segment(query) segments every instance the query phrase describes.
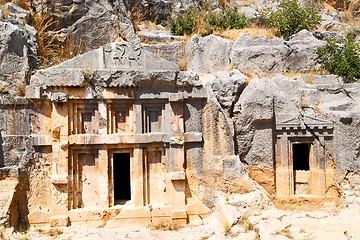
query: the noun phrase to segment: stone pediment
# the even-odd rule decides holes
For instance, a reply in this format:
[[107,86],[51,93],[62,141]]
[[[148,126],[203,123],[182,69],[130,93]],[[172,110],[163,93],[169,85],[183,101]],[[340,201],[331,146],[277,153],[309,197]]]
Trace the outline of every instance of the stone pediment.
[[96,70],[116,69],[121,70],[129,69],[134,70],[178,70],[178,66],[175,64],[146,51],[139,47],[126,42],[114,42],[103,46],[95,50],[90,51],[67,61],[54,67],[58,69],[73,69]]
[[332,129],[333,127],[333,123],[327,120],[314,115],[300,115],[296,116],[292,115],[280,115],[276,116],[276,130],[283,130],[300,129],[304,129],[308,128],[312,129],[316,128],[321,129],[327,128],[325,129]]
[[[81,87],[87,81],[95,78],[97,83],[101,83],[105,88],[108,85],[135,86],[140,82],[147,82],[152,84],[155,82],[178,82],[184,85],[184,81],[187,77],[183,74],[179,74],[178,65],[144,50],[139,47],[126,42],[114,42],[101,47],[100,49],[93,50],[57,65],[46,69],[40,70],[31,78],[31,86],[64,86]],[[193,79],[198,80],[198,77],[193,76],[188,80]],[[201,85],[198,83],[191,83],[187,85]]]

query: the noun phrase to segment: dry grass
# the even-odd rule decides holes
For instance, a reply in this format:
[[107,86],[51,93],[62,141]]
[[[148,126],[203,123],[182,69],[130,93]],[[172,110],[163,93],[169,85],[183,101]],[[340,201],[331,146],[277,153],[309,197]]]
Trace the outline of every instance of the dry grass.
[[187,41],[187,38],[183,36],[180,37],[174,40],[161,42],[155,41],[150,41],[146,39],[142,36],[141,35],[140,40],[142,43],[151,44],[169,44],[174,42],[178,42]]
[[176,231],[180,229],[180,226],[175,223],[171,223],[159,222],[161,223],[155,224],[152,226],[155,230],[170,231]]
[[328,115],[328,113],[321,110],[319,106],[320,106],[321,103],[319,101],[316,105],[315,103],[315,108],[314,109],[316,114],[327,115]]
[[3,6],[0,6],[0,10],[6,18],[8,15],[9,17],[10,13],[7,9],[3,8]]
[[281,74],[287,77],[291,77],[289,78],[300,76],[310,76],[308,77],[315,76],[326,75],[329,73],[325,70],[323,69],[319,69],[317,70],[313,70],[306,72],[291,72],[283,73]]
[[39,55],[45,58],[47,58],[55,55],[55,49],[56,47],[54,43],[56,35],[51,36],[48,32],[48,28],[54,25],[55,21],[46,14],[36,14],[38,15],[34,15],[33,22],[33,26],[38,32],[39,51]]
[[275,35],[276,31],[274,29],[270,29],[266,28],[258,27],[254,25],[255,26],[253,26],[249,28],[238,29],[234,29],[223,31],[217,32],[219,31],[212,33],[215,35],[217,35],[232,41],[235,41],[239,36],[243,34],[247,34],[249,36],[255,36],[264,35],[268,37],[275,37]]
[[145,20],[143,21],[139,21],[137,24],[138,31],[139,30],[147,30],[145,31],[149,30],[156,31],[163,30],[166,28],[160,25],[157,25],[151,21]]
[[356,1],[352,1],[349,6],[345,11],[345,21],[347,22],[351,22],[353,21],[352,16],[353,11],[357,10],[359,7],[359,5],[360,1],[358,0],[354,0]]
[[73,42],[71,35],[69,33],[63,42],[58,42],[57,37],[59,36],[56,34],[50,34],[48,30],[52,26],[56,23],[56,22],[46,14],[39,14],[35,15],[34,14],[32,26],[38,31],[39,53],[38,52],[39,57],[37,57],[39,66],[37,67],[51,66],[60,63],[64,61],[80,54],[81,48],[81,42]]
[[31,6],[31,1],[27,0],[17,0],[16,3],[17,5],[26,10],[30,10]]
[[230,6],[230,0],[218,0],[219,4],[223,6]]
[[336,8],[328,3],[326,2],[324,2],[322,3],[324,7],[323,10],[325,12],[330,12],[328,11],[334,12],[338,12]]
[[359,20],[357,20],[353,19],[353,12],[359,10],[360,6],[360,0],[351,0],[349,6],[346,8],[345,6],[345,21],[352,24],[358,24]]
[[58,34],[49,32],[49,28],[58,22],[56,22],[47,14],[34,14],[30,0],[0,0],[0,11],[6,16],[11,13],[1,6],[9,2],[14,2],[25,10],[29,10],[33,15],[33,19],[29,24],[37,30],[38,34],[39,51],[36,57],[38,61],[38,68],[45,68],[43,67],[54,65],[71,58],[80,54],[81,46],[81,42],[74,42],[71,37],[71,33],[66,37],[64,41],[58,41]]
[[1,82],[0,85],[0,93],[9,93],[9,91],[7,87],[5,87]]
[[130,6],[132,6],[128,12],[129,15],[133,24],[134,30],[136,32],[138,32],[140,29],[139,25],[140,27],[141,22],[144,22],[146,18],[147,10],[143,10],[138,4],[133,4],[133,1],[135,0],[130,0],[129,3]]
[[188,69],[188,57],[187,55],[188,49],[190,42],[188,42],[188,43],[185,47],[185,49],[180,49],[179,47],[178,54],[179,55],[178,62],[179,70],[182,71],[187,71]]

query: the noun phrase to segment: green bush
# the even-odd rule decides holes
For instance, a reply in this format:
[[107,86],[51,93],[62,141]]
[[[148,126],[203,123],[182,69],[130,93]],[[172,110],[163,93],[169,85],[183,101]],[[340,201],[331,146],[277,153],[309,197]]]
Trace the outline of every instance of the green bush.
[[200,14],[199,13],[196,9],[192,8],[187,8],[183,14],[179,13],[178,13],[176,17],[171,17],[170,20],[170,30],[172,34],[177,35],[189,35],[193,33],[195,31],[197,23],[196,22],[198,19]]
[[311,30],[315,29],[319,27],[322,20],[320,13],[321,8],[313,3],[309,2],[303,7],[299,4],[298,0],[280,0],[280,2],[276,9],[277,10],[272,10],[262,11],[260,14],[260,19],[269,27],[277,29],[277,35],[286,37],[294,34],[304,29]]
[[360,48],[353,38],[347,37],[345,41],[341,43],[339,39],[333,38],[328,38],[326,41],[328,42],[327,46],[321,47],[318,48],[317,52],[320,58],[322,65],[322,67],[330,73],[345,77],[346,82],[356,82],[360,76],[360,55],[359,57]]
[[196,10],[198,9],[191,8],[187,9],[183,14],[180,13],[170,19],[169,25],[172,34],[177,35],[191,35],[192,33],[196,33],[202,35],[202,36],[210,34],[216,31],[220,31],[230,29],[240,29],[245,27],[250,24],[250,20],[246,17],[244,13],[238,13],[236,8],[223,7],[221,11],[217,13],[206,8],[201,11]]

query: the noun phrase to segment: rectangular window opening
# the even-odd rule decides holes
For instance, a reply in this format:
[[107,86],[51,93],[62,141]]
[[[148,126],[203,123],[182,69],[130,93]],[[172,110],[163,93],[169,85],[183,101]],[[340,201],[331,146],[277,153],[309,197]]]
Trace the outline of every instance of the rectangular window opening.
[[114,153],[113,157],[113,161],[114,195],[114,200],[115,204],[124,204],[126,201],[131,200],[131,184],[130,173],[131,169],[130,166],[130,153]]
[[310,145],[309,143],[306,143],[302,144],[293,144],[293,170],[296,171],[298,170],[303,171],[309,171],[310,169],[309,159],[310,151]]

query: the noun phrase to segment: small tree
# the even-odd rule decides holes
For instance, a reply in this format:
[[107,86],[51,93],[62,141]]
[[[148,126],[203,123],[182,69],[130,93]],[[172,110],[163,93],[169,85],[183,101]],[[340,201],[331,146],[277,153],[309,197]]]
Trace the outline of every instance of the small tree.
[[347,37],[342,44],[339,39],[333,38],[328,38],[326,41],[328,42],[327,46],[321,47],[318,48],[317,52],[320,58],[323,68],[329,72],[336,75],[345,77],[346,82],[354,82],[358,80],[360,76],[360,48],[353,38]]
[[294,34],[304,29],[311,30],[315,29],[319,27],[322,20],[320,13],[321,7],[309,2],[303,7],[299,4],[298,0],[280,0],[280,2],[276,9],[277,10],[272,10],[262,11],[260,14],[260,19],[265,22],[266,26],[278,29],[277,36],[289,36]]

